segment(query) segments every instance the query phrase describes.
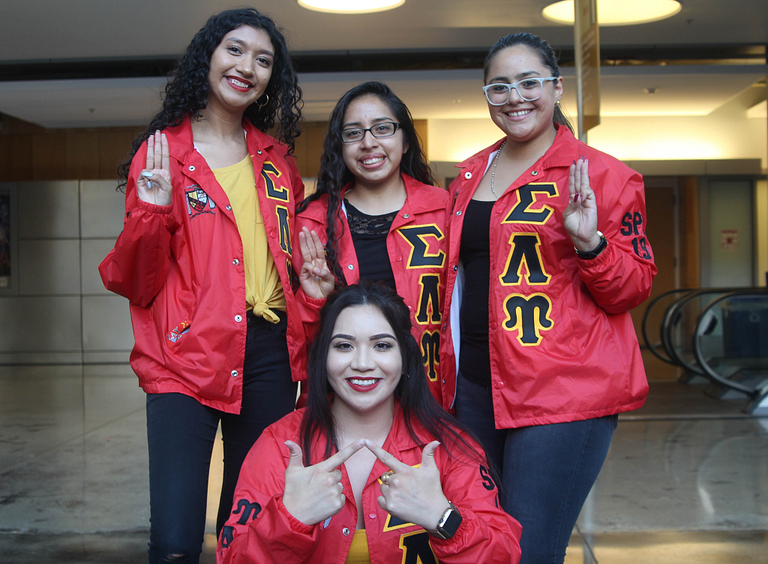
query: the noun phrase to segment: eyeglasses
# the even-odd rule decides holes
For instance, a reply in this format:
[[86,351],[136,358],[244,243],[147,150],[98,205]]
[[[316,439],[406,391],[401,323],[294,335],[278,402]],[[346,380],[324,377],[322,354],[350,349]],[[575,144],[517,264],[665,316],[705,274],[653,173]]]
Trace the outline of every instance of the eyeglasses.
[[363,140],[365,136],[366,132],[370,132],[373,137],[378,138],[384,138],[393,136],[401,125],[394,122],[381,122],[370,128],[349,128],[341,130],[341,138],[344,143],[355,143]]
[[512,84],[502,83],[494,83],[484,86],[483,90],[489,104],[495,106],[501,106],[507,103],[511,96],[512,88],[516,91],[519,97],[524,101],[533,101],[537,100],[541,97],[543,90],[543,81],[556,81],[558,77],[530,77]]

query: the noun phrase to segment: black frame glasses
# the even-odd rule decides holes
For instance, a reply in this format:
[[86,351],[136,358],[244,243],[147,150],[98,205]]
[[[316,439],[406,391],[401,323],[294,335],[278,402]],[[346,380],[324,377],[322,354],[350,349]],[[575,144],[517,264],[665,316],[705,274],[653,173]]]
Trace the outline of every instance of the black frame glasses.
[[[374,138],[385,138],[393,136],[401,126],[399,123],[389,121],[377,123],[370,128],[361,128],[357,127],[342,129],[340,136],[342,141],[349,144],[359,142],[365,138],[365,134],[369,131]],[[389,130],[389,126],[393,126],[391,131]],[[385,129],[376,129],[383,127]],[[353,139],[350,135],[355,136]]]

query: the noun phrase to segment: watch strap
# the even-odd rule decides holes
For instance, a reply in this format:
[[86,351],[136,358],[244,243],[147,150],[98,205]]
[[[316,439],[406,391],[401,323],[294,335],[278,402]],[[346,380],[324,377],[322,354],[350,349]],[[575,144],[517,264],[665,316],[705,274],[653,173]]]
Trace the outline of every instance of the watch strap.
[[598,230],[597,233],[600,238],[600,242],[596,248],[590,251],[581,251],[574,247],[576,254],[579,259],[586,260],[590,260],[596,258],[604,251],[607,246],[607,240],[603,233]]

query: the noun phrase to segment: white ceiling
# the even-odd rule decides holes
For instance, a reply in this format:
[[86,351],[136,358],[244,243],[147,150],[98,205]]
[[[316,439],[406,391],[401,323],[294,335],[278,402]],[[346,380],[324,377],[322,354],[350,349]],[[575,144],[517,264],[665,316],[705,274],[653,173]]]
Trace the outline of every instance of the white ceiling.
[[[218,0],[0,0],[0,64],[177,57],[210,14],[243,3]],[[296,53],[364,53],[371,50],[407,50],[486,49],[501,36],[518,30],[542,34],[554,47],[573,48],[572,28],[553,25],[540,15],[548,0],[409,0],[400,8],[378,14],[343,16],[312,12],[299,7],[295,0],[257,1],[256,7],[274,18],[284,31],[291,50]],[[601,113],[606,116],[633,115],[708,115],[754,83],[764,79],[768,69],[764,64],[699,65],[602,67]],[[159,106],[159,93],[165,81],[161,77],[81,80],[0,82],[0,112],[47,127],[94,127],[145,124]],[[306,120],[324,120],[342,92],[367,79],[385,80],[408,105],[417,119],[466,118],[483,117],[488,114],[480,88],[483,73],[478,69],[348,73],[306,73],[299,76],[304,93]],[[601,28],[602,47],[628,47],[728,45],[768,45],[768,2],[764,0],[685,0],[681,12],[669,20],[635,26]],[[575,82],[572,68],[565,68],[566,108],[575,116]],[[651,96],[645,89],[657,89]]]

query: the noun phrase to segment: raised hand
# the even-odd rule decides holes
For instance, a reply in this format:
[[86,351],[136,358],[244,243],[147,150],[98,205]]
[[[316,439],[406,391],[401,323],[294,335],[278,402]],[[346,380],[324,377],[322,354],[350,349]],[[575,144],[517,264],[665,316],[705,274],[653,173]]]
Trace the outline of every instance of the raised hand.
[[422,465],[418,468],[414,468],[402,462],[367,438],[364,445],[383,463],[391,470],[382,476],[381,495],[377,500],[382,509],[407,522],[413,523],[427,529],[435,529],[441,516],[449,506],[449,501],[445,496],[442,489],[439,470],[434,459],[434,453],[440,443],[434,440],[423,448],[422,455]]
[[146,167],[140,174],[136,182],[138,198],[145,202],[165,206],[170,205],[172,201],[172,191],[170,171],[170,158],[167,137],[158,130],[147,139],[147,148]]
[[302,254],[303,262],[299,275],[301,286],[306,295],[315,299],[324,299],[334,290],[335,280],[326,263],[324,249],[318,234],[314,230],[310,231],[305,225],[299,235],[299,241]]
[[365,442],[361,439],[343,449],[327,459],[313,466],[305,467],[302,461],[302,451],[298,444],[291,441],[284,442],[291,452],[290,460],[285,472],[285,489],[283,497],[283,506],[298,520],[307,525],[313,525],[323,521],[339,512],[345,503],[345,498],[341,481],[342,474],[338,467],[364,446]]
[[594,250],[600,243],[600,237],[597,233],[597,208],[594,191],[590,188],[588,161],[582,157],[571,165],[569,172],[569,204],[563,212],[564,226],[575,247],[585,252]]

